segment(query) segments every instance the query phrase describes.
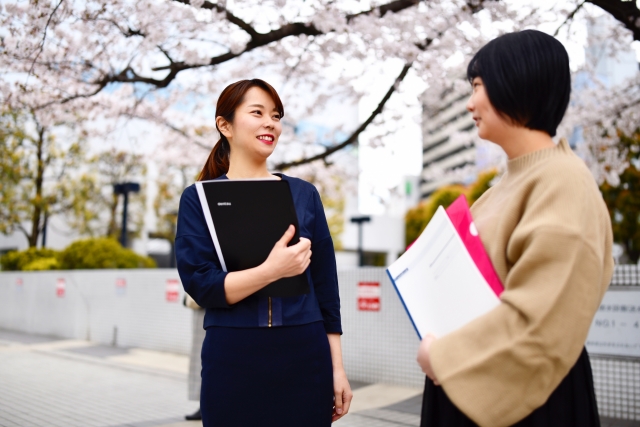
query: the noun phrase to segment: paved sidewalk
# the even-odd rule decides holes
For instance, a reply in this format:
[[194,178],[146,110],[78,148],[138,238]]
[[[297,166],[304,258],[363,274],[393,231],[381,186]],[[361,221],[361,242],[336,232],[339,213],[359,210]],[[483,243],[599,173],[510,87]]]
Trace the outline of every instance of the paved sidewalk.
[[[138,349],[124,349],[75,340],[63,340],[0,330],[0,427],[202,427],[201,422],[184,422],[184,415],[194,412],[198,407],[198,403],[187,400],[188,356]],[[337,427],[419,427],[422,394],[420,389],[380,384],[367,384],[352,382],[354,397],[350,413],[333,425]],[[602,418],[602,427],[638,427],[640,422]]]
[[[63,340],[0,330],[0,427],[155,427],[199,427],[202,423],[184,421],[184,415],[194,412],[198,407],[198,403],[187,400],[187,382],[188,356],[137,349],[122,349],[79,340]],[[354,383],[354,402],[350,414],[334,424],[337,427],[390,427],[419,426],[420,390],[416,389],[378,384],[371,385]]]

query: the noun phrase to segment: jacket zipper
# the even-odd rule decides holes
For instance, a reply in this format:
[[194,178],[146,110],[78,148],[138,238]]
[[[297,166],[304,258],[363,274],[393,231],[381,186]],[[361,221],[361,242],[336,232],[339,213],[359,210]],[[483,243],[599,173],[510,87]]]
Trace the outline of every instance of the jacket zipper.
[[272,327],[272,302],[271,297],[268,297],[268,327]]

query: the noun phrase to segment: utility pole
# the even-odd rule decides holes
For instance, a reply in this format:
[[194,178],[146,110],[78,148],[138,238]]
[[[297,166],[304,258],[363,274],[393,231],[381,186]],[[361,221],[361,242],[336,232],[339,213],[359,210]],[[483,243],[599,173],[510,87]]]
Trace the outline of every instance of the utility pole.
[[362,229],[363,223],[370,222],[371,218],[370,216],[360,216],[356,217],[351,217],[350,222],[358,224],[358,249],[359,265],[360,267],[364,266],[363,242],[363,238]]
[[120,241],[122,247],[127,248],[127,222],[128,200],[128,196],[130,192],[138,193],[140,190],[140,184],[133,182],[126,182],[124,183],[118,183],[113,185],[114,190],[114,194],[118,195],[122,194],[124,197],[124,201],[122,215],[122,225]]

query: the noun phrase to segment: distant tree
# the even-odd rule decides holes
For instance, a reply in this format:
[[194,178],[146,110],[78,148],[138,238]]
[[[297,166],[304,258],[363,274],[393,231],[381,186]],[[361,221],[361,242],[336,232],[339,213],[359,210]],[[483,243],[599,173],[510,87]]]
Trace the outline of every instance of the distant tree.
[[[82,196],[72,181],[87,182],[82,176],[82,168],[85,158],[84,143],[84,133],[64,132],[69,125],[62,123],[43,124],[34,112],[28,109],[3,109],[0,114],[0,233],[9,234],[17,231],[23,233],[30,247],[36,247],[40,234],[45,226],[48,217],[82,210]],[[60,139],[68,139],[61,144]]]
[[156,181],[157,192],[153,202],[153,208],[156,219],[154,230],[149,232],[149,237],[167,240],[173,246],[175,241],[175,237],[179,204],[180,197],[185,188],[194,183],[198,172],[194,166],[188,165],[177,166],[165,165],[162,172]]
[[[120,215],[122,210],[121,198],[113,192],[113,185],[117,183],[132,181],[144,183],[144,178],[146,174],[146,166],[143,155],[112,149],[83,159],[84,164],[83,173],[76,177],[65,179],[62,185],[68,195],[72,197],[74,202],[71,209],[65,214],[65,219],[71,229],[79,235],[96,237],[100,236],[118,238],[121,225]],[[129,194],[128,217],[128,233],[130,237],[138,236],[143,226],[146,200],[145,191]]]
[[[97,157],[97,171],[102,187],[100,194],[101,203],[107,207],[109,215],[108,225],[103,235],[109,237],[116,237],[121,227],[118,208],[119,204],[119,196],[114,193],[113,188],[114,184],[131,181],[143,183],[147,172],[144,156],[126,151],[111,150],[100,153]],[[139,235],[144,219],[146,199],[144,188],[138,193],[129,194],[129,212],[128,230],[135,236]]]
[[637,263],[640,257],[640,128],[636,133],[630,136],[619,134],[619,147],[625,155],[629,165],[620,176],[620,184],[614,187],[605,181],[600,187],[611,217],[615,242],[621,245],[624,250],[624,260],[631,263]]

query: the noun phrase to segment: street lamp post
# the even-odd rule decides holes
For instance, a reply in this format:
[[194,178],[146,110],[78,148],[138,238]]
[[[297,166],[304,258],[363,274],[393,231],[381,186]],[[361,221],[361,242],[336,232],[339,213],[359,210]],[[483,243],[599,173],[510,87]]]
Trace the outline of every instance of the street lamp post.
[[364,266],[364,262],[362,230],[363,223],[370,222],[371,218],[370,216],[359,216],[357,217],[353,217],[349,220],[354,223],[358,224],[358,251],[359,265],[360,267]]
[[113,185],[114,190],[114,194],[118,195],[122,194],[124,196],[124,200],[122,218],[122,225],[120,241],[122,247],[127,247],[127,222],[128,200],[128,196],[130,192],[138,193],[140,190],[140,184],[133,182],[127,182],[123,183],[118,183]]

